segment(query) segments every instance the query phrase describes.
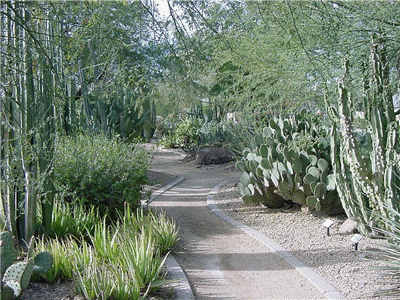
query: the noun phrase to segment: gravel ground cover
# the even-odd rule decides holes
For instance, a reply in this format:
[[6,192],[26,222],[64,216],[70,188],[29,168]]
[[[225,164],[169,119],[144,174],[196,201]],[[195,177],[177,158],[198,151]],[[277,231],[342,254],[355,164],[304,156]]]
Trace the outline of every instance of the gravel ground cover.
[[[376,254],[369,252],[380,247],[386,241],[379,239],[363,238],[359,243],[357,252],[351,240],[352,235],[339,234],[339,227],[346,220],[345,216],[317,216],[313,214],[303,212],[297,207],[286,209],[270,209],[257,205],[245,205],[241,199],[235,184],[228,184],[214,197],[220,209],[233,218],[263,233],[289,251],[322,276],[342,293],[347,299],[371,299],[376,292],[393,286],[383,284],[379,274],[369,268],[377,264],[373,259],[379,258]],[[327,230],[322,225],[327,218],[335,222],[330,229],[330,235],[327,237]],[[387,297],[377,297],[377,299],[387,299]]]

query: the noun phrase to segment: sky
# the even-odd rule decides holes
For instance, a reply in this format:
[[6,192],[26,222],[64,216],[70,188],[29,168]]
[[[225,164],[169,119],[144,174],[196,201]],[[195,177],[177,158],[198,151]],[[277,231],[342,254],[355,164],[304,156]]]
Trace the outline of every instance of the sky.
[[169,10],[167,0],[154,0],[154,1],[158,6],[159,11],[162,16],[164,17],[168,15],[169,14]]

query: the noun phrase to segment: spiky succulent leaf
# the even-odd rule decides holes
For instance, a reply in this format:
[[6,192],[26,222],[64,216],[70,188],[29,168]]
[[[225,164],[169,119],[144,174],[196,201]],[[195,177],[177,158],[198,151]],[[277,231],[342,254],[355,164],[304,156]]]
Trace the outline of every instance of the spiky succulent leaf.
[[255,189],[254,185],[250,183],[247,187],[249,190],[251,195],[254,195],[255,191]]
[[278,171],[279,171],[281,175],[287,174],[288,172],[285,166],[282,162],[279,162],[277,166],[278,167]]
[[311,183],[316,181],[317,179],[311,174],[307,174],[303,179],[303,181],[306,185],[310,185]]
[[329,170],[328,169],[324,170],[322,173],[321,171],[320,177],[320,181],[322,182],[326,182],[327,177],[329,173]]
[[313,196],[309,196],[308,198],[307,196],[306,202],[309,207],[317,209],[316,208],[318,202],[319,204],[319,199],[317,197]]
[[5,281],[12,280],[16,280],[21,283],[20,284],[22,289],[26,289],[28,285],[33,272],[33,268],[34,262],[33,260],[28,260],[27,262],[23,261],[24,262],[17,262],[10,266],[6,271],[3,276],[2,280]]
[[312,175],[313,177],[317,179],[318,178],[320,177],[320,171],[315,167],[314,166],[310,167],[307,171],[307,173]]
[[293,168],[294,173],[298,174],[302,172],[303,168],[303,166],[302,162],[300,158],[296,159],[293,163],[292,170]]
[[242,182],[239,182],[237,185],[239,191],[242,196],[250,196],[251,194],[250,189],[249,191],[248,187],[243,185]]
[[336,186],[336,182],[335,175],[333,174],[329,174],[326,179],[327,191],[331,191],[335,190]]
[[325,172],[323,171],[328,170],[329,166],[329,165],[328,161],[324,160],[326,159],[320,158],[317,163],[318,167],[321,172]]
[[243,172],[241,177],[240,182],[244,185],[242,186],[247,186],[250,182],[250,177],[248,173],[247,172]]
[[250,160],[249,163],[249,167],[251,172],[256,173],[257,169],[259,165],[259,163],[255,160]]
[[267,169],[272,169],[272,166],[269,160],[265,158],[263,158],[260,163],[262,168]]
[[314,166],[317,165],[318,160],[317,156],[313,155],[309,155],[310,163],[310,164]]
[[273,133],[271,128],[269,127],[265,127],[263,131],[264,137],[267,138],[272,137]]
[[[276,187],[280,186],[279,185],[278,177],[275,175],[276,174],[272,172],[271,175],[271,180],[275,186]],[[272,171],[277,171],[275,170],[274,170]]]
[[265,159],[266,158],[268,157],[268,148],[266,144],[262,144],[259,149],[259,153],[261,157]]

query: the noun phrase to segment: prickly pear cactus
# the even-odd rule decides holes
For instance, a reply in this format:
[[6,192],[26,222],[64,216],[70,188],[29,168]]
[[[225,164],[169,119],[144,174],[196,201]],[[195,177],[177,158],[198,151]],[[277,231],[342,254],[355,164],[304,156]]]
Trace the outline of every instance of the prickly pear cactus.
[[304,110],[300,113],[288,119],[272,118],[262,133],[255,136],[251,143],[251,148],[243,150],[243,160],[236,163],[236,168],[243,172],[238,188],[245,199],[249,199],[253,202],[260,202],[269,207],[278,207],[286,201],[291,201],[304,206],[308,206],[313,210],[319,210],[338,213],[343,211],[335,189],[335,179],[332,173],[332,167],[330,161],[330,142],[324,137],[328,136],[328,130],[319,124],[318,119],[307,116]]
[[17,253],[14,247],[14,242],[11,233],[6,231],[0,233],[1,252],[0,263],[1,267],[0,272],[1,278],[7,268],[11,266],[17,259]]
[[[17,299],[27,287],[33,273],[44,273],[48,271],[52,265],[53,259],[52,255],[47,252],[41,252],[33,259],[28,257],[23,261],[17,261],[17,253],[14,247],[12,236],[9,232],[1,232],[0,237],[1,272],[1,300]],[[31,253],[32,245],[32,239],[28,251],[28,253]]]

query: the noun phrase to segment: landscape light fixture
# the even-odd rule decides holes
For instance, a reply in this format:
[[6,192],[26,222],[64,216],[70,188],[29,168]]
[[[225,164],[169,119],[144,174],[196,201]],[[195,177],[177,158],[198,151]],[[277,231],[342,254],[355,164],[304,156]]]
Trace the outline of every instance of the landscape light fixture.
[[363,236],[359,234],[355,234],[351,239],[351,240],[354,244],[354,248],[355,246],[354,250],[358,250],[358,244],[363,238]]
[[328,219],[322,224],[327,230],[327,236],[330,236],[330,234],[329,230],[331,226],[332,226],[334,222],[332,220]]

